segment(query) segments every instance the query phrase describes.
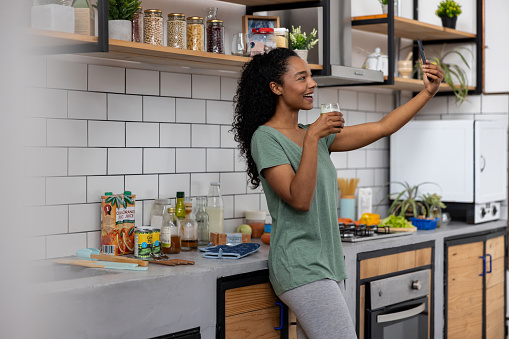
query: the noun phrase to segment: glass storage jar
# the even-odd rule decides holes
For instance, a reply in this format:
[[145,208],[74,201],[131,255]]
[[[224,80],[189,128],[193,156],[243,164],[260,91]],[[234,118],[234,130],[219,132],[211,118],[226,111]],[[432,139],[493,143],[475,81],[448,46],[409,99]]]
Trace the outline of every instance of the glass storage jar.
[[224,28],[222,20],[208,20],[207,23],[207,52],[217,53],[220,54],[224,54]]
[[151,209],[150,216],[150,226],[156,228],[161,228],[163,221],[163,217],[170,205],[170,199],[156,199]]
[[274,28],[274,33],[276,36],[276,47],[279,48],[288,48],[289,46],[289,37],[288,35],[289,33],[287,28]]
[[143,14],[142,7],[140,6],[137,11],[134,15],[132,22],[132,42],[136,42],[140,43],[143,42]]
[[153,44],[151,45],[163,46],[164,30],[162,12],[161,10],[153,9],[149,9],[144,11],[144,23],[143,32],[144,30],[143,39],[144,43]]
[[170,47],[185,49],[186,47],[186,22],[185,15],[180,13],[168,13],[167,30],[167,46]]
[[203,19],[202,17],[188,17],[187,20],[186,32],[187,42],[187,49],[191,50],[202,51],[204,50],[204,43],[205,31]]
[[262,54],[267,53],[272,50],[276,48],[277,44],[277,38],[275,34],[273,28],[252,28],[252,34],[250,40],[251,56],[258,54]]

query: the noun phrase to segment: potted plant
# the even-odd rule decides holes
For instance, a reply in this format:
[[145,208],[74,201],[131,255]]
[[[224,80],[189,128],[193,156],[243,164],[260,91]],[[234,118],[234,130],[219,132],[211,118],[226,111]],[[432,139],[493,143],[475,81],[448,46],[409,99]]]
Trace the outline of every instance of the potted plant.
[[290,48],[296,52],[301,58],[307,61],[307,56],[309,49],[313,48],[317,43],[320,39],[315,39],[317,33],[316,29],[313,29],[309,36],[309,37],[301,31],[301,26],[295,28],[292,24],[292,30],[289,34],[290,42]]
[[390,193],[380,200],[379,205],[384,201],[388,199],[393,201],[390,206],[388,212],[389,215],[403,216],[408,219],[411,217],[416,217],[426,213],[426,206],[420,199],[418,195],[418,190],[421,185],[428,184],[433,184],[430,182],[424,182],[413,186],[406,182],[391,182],[385,185],[394,184],[401,185],[403,189],[399,192]]
[[[382,10],[383,14],[387,14],[388,12],[388,0],[378,0],[380,3],[382,7]],[[396,16],[398,12],[398,0],[394,0],[394,15]]]
[[141,4],[141,0],[108,0],[108,6],[109,34],[109,38],[114,39],[129,41],[131,41],[132,33],[132,27],[131,22],[134,17],[134,15],[138,8]]
[[438,222],[437,227],[440,227],[442,216],[442,209],[447,207],[446,206],[441,200],[441,196],[436,193],[432,193],[434,194],[424,194],[423,197],[423,201],[426,206],[428,212],[427,215],[430,218],[434,218],[432,219],[438,218]]
[[437,10],[435,12],[436,15],[441,18],[443,27],[447,27],[450,28],[455,29],[457,20],[457,16],[462,13],[461,7],[456,1],[452,0],[444,0],[439,3]]

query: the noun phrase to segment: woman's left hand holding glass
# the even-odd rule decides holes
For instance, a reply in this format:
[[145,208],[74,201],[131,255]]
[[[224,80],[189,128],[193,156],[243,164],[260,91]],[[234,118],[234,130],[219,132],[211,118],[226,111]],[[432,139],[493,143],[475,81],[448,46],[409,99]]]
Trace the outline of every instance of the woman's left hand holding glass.
[[438,66],[431,63],[427,59],[426,64],[421,65],[424,73],[423,81],[426,90],[430,96],[434,96],[438,91],[440,87],[440,83],[442,82],[443,78],[443,70]]

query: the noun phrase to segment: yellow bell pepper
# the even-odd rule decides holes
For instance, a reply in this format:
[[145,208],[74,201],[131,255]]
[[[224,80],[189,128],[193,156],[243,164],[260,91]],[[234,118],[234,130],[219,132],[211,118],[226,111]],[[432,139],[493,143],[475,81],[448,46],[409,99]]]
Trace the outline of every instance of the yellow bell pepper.
[[380,216],[379,214],[369,213],[364,213],[359,220],[359,224],[365,224],[369,226],[374,225],[378,225],[380,222]]

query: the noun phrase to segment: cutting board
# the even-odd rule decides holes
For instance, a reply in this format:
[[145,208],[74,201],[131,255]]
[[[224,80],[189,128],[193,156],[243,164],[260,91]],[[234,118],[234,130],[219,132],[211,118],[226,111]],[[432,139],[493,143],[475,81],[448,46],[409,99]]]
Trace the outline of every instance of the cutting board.
[[[389,233],[406,232],[415,232],[417,231],[417,227],[413,226],[414,227],[403,228],[399,228],[391,227],[387,228],[389,229]],[[386,233],[382,231],[378,233]]]

